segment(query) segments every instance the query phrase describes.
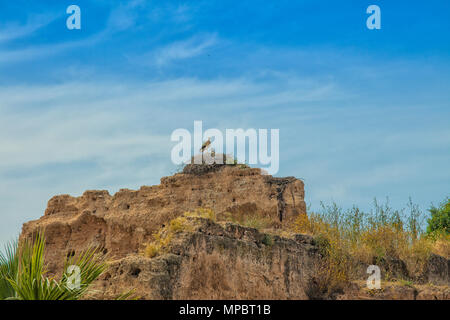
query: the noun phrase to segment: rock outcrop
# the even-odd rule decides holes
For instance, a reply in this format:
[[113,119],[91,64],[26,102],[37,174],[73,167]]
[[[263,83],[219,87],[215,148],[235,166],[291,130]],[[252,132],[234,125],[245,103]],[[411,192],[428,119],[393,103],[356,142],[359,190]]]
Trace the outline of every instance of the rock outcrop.
[[[107,271],[96,283],[96,298],[110,299],[130,289],[135,289],[135,294],[144,299],[306,299],[315,298],[358,299],[395,299],[403,293],[403,297],[412,299],[429,298],[448,299],[448,279],[449,260],[438,256],[432,256],[424,280],[444,287],[405,288],[395,285],[376,293],[364,290],[364,285],[353,284],[345,290],[321,297],[316,285],[317,271],[323,260],[318,246],[312,237],[305,235],[294,235],[289,238],[266,234],[255,229],[224,221],[217,222],[200,217],[187,216],[190,227],[174,234],[169,247],[155,257],[150,258],[142,254],[147,244],[153,240],[153,234],[184,213],[201,208],[210,208],[217,214],[231,215],[235,217],[257,216],[271,222],[271,227],[276,230],[306,211],[303,182],[293,177],[277,178],[262,174],[260,170],[240,165],[189,165],[180,173],[161,179],[160,185],[142,187],[138,190],[123,189],[111,196],[107,191],[87,191],[80,197],[65,195],[56,196],[49,200],[44,216],[23,225],[21,238],[31,238],[39,229],[45,229],[46,243],[46,259],[50,273],[60,274],[66,257],[73,256],[92,246],[100,247],[110,260],[110,266]],[[403,276],[404,270],[391,261],[387,261],[383,271]],[[365,271],[367,266],[361,265],[361,280],[366,277]]]
[[189,218],[194,226],[194,230],[177,233],[166,253],[151,259],[138,255],[131,255],[113,262],[107,273],[100,281],[99,288],[103,294],[100,298],[110,298],[118,295],[125,289],[135,289],[140,297],[146,299],[308,299],[308,291],[310,275],[319,256],[311,237],[299,235],[296,239],[286,239],[276,236],[268,236],[255,229],[228,223],[221,225],[203,218]]
[[190,165],[181,173],[162,178],[160,185],[142,187],[138,190],[123,189],[112,196],[106,191],[87,191],[80,197],[65,195],[56,196],[49,200],[44,216],[37,220],[23,224],[22,237],[29,237],[40,228],[44,228],[47,240],[47,258],[50,272],[57,272],[63,265],[63,258],[81,251],[92,245],[102,247],[105,252],[115,259],[123,258],[131,254],[137,254],[144,244],[151,240],[152,234],[169,221],[186,212],[200,208],[210,208],[218,214],[228,212],[234,215],[256,215],[272,219],[276,225],[281,219],[288,220],[306,212],[303,182],[292,177],[286,178],[276,178],[262,174],[260,170],[239,165],[202,166]]

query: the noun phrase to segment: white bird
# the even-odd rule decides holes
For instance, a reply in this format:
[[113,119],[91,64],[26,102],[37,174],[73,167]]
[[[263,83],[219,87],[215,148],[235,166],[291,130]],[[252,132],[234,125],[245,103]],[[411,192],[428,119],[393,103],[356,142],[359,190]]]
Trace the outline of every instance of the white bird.
[[209,136],[208,139],[206,142],[204,142],[200,150],[202,152],[203,152],[210,146],[211,142],[211,138]]

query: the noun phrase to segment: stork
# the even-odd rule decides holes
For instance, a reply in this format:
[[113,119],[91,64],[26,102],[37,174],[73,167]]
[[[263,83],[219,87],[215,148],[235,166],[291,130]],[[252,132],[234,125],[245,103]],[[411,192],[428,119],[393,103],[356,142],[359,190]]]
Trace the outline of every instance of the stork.
[[210,146],[211,142],[211,138],[209,137],[208,136],[208,140],[202,144],[202,146],[200,150],[202,153]]

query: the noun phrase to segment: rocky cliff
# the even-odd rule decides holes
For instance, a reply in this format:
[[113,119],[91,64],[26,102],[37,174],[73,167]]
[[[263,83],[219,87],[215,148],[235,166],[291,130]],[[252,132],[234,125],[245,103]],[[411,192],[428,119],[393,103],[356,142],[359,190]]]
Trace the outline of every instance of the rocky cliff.
[[[76,254],[92,245],[101,247],[114,260],[126,258],[124,262],[133,259],[141,259],[138,254],[145,244],[151,240],[153,233],[170,221],[185,212],[199,208],[210,208],[218,214],[227,212],[235,216],[246,215],[256,215],[272,219],[275,225],[283,220],[287,221],[298,215],[306,213],[303,182],[292,177],[286,178],[276,178],[261,174],[261,170],[239,165],[233,166],[224,165],[220,166],[190,165],[181,173],[162,178],[160,185],[142,187],[138,190],[123,189],[112,196],[106,191],[87,191],[80,197],[65,195],[56,196],[49,200],[44,216],[39,219],[24,224],[21,237],[31,237],[36,230],[44,227],[47,241],[47,257],[50,272],[57,272],[62,268],[64,257]],[[154,297],[170,297],[166,295],[159,295],[155,293]],[[149,297],[154,294],[144,294]]]
[[[256,229],[225,221],[217,222],[199,217],[190,217],[185,221],[190,226],[176,233],[165,251],[154,257],[144,256],[143,251],[156,232],[187,211],[192,211],[198,208],[210,208],[217,214],[229,214],[238,220],[243,216],[257,216],[270,222],[273,229],[279,229],[300,214],[306,214],[303,182],[293,177],[279,178],[261,174],[261,170],[239,165],[189,165],[180,173],[161,179],[160,185],[142,187],[138,190],[123,189],[111,196],[107,191],[87,191],[80,197],[65,195],[56,196],[49,200],[44,216],[39,219],[24,224],[21,236],[30,238],[39,229],[45,228],[48,268],[51,273],[60,273],[66,257],[74,255],[91,246],[98,246],[109,257],[110,267],[97,283],[95,298],[111,298],[134,287],[138,296],[145,299],[299,299],[318,298],[314,280],[321,256],[313,238],[305,235],[295,235],[289,238],[266,234]],[[333,298],[372,297],[355,285]],[[438,280],[448,282],[448,260],[444,260],[446,269],[439,268]],[[431,293],[445,299],[448,295],[448,286]],[[417,293],[413,298],[422,297]]]
[[135,288],[141,297],[147,299],[308,299],[308,280],[318,255],[317,250],[310,237],[298,235],[294,240],[274,236],[267,240],[266,236],[255,229],[243,227],[236,224],[228,223],[222,225],[203,218],[189,218],[189,222],[194,228],[187,232],[180,232],[172,239],[168,251],[152,260],[139,255],[131,255],[113,262],[108,272],[102,279],[101,287],[103,294],[102,298],[108,298],[120,294],[121,290]]

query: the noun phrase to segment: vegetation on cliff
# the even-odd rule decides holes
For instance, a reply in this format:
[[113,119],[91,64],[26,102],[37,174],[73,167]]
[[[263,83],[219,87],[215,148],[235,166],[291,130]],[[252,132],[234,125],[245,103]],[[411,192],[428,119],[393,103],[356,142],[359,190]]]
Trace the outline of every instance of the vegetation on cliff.
[[[200,209],[186,213],[172,220],[154,234],[154,240],[146,245],[143,255],[150,258],[169,252],[172,238],[178,233],[193,231],[193,221],[188,217],[197,217],[209,219],[217,223],[230,222],[257,229],[265,233],[263,243],[269,246],[272,242],[272,235],[293,238],[297,234],[307,234],[312,236],[322,257],[315,267],[308,294],[314,299],[329,298],[349,287],[351,283],[366,277],[366,269],[368,265],[379,265],[383,270],[383,281],[411,287],[427,281],[427,273],[431,255],[436,254],[448,259],[450,258],[450,242],[446,220],[445,203],[437,209],[433,207],[428,211],[432,214],[426,229],[427,215],[409,200],[406,208],[399,210],[392,209],[387,201],[382,205],[375,199],[373,209],[369,212],[365,212],[356,207],[344,210],[335,204],[329,205],[322,204],[322,210],[300,215],[294,220],[282,225],[275,223],[266,217],[254,215],[247,217],[224,213],[217,216],[211,209]],[[430,227],[431,222],[435,221],[438,214],[439,228]]]
[[432,206],[429,210],[431,216],[428,220],[427,233],[431,235],[438,235],[436,236],[445,235],[450,235],[450,198],[445,199],[438,207]]
[[317,281],[321,290],[335,290],[344,286],[351,280],[356,280],[362,271],[361,265],[383,265],[387,271],[384,276],[385,280],[395,280],[402,281],[421,280],[426,272],[427,264],[432,253],[437,254],[450,259],[450,240],[448,232],[449,220],[448,201],[438,209],[433,207],[429,210],[432,215],[426,232],[424,226],[426,216],[410,199],[406,209],[395,210],[390,207],[388,201],[381,205],[375,198],[373,211],[369,212],[362,212],[357,206],[345,211],[334,203],[330,205],[322,205],[321,211],[298,216],[293,225],[294,232],[309,234],[314,236],[324,257],[323,264],[318,269]]
[[447,259],[450,259],[450,241],[448,233],[448,202],[438,207],[429,209],[431,217],[428,221],[428,228],[425,228],[426,215],[410,200],[405,209],[397,210],[391,208],[388,201],[381,205],[375,198],[373,210],[365,212],[356,207],[344,210],[335,204],[329,205],[321,204],[323,210],[300,215],[293,221],[284,225],[276,224],[265,216],[237,217],[227,213],[216,216],[211,209],[199,209],[172,220],[154,235],[154,240],[145,247],[144,255],[152,258],[166,251],[174,234],[193,229],[188,217],[199,217],[221,222],[232,222],[266,232],[267,243],[270,243],[270,234],[292,237],[296,233],[312,235],[323,258],[316,268],[314,289],[318,297],[327,296],[347,286],[350,282],[358,279],[366,272],[362,267],[373,264],[383,266],[385,271],[384,280],[411,284],[415,281],[422,281],[427,270],[427,265],[432,254],[437,254]]

